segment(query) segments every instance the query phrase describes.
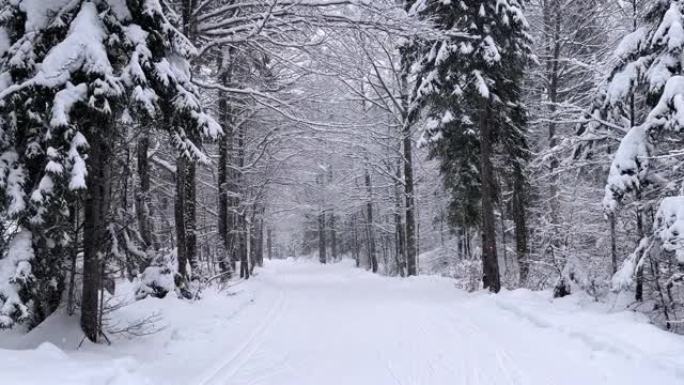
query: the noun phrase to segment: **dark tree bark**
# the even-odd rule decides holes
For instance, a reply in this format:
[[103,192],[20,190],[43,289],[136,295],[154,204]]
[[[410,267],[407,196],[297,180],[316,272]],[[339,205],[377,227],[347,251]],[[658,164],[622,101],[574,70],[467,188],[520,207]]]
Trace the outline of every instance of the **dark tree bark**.
[[396,172],[395,193],[395,211],[394,215],[395,229],[395,242],[396,248],[395,255],[397,267],[399,271],[400,276],[404,277],[406,273],[406,256],[405,229],[402,219],[401,185],[400,182],[402,176],[401,167],[401,161],[397,168]]
[[176,279],[176,285],[180,288],[184,287],[187,280],[187,256],[185,214],[186,210],[185,206],[186,192],[185,194],[186,182],[186,160],[182,155],[176,159],[176,186],[174,206],[174,212],[176,236],[176,243],[178,271],[178,275]]
[[360,267],[360,247],[358,233],[358,224],[357,215],[355,212],[352,216],[352,220],[353,242],[353,251],[355,262],[356,268]]
[[[248,280],[250,276],[249,259],[249,244],[250,230],[246,215],[246,206],[236,194],[236,198],[234,199],[235,209],[240,211],[237,215],[237,228],[239,233],[238,246],[238,250],[240,261],[240,277]],[[236,174],[235,179],[235,192],[242,191],[245,182],[243,172],[245,161],[245,154],[244,127],[240,126],[237,132],[237,165],[239,170]]]
[[515,229],[516,247],[516,252],[519,269],[519,285],[524,286],[527,282],[529,271],[528,248],[528,239],[526,219],[527,198],[526,193],[526,182],[523,172],[516,167],[514,171],[512,206],[512,211]]
[[272,236],[273,238],[272,232],[273,232],[272,228],[269,227],[267,230],[267,255],[269,260],[271,260],[273,255],[273,241]]
[[140,234],[146,248],[155,250],[159,250],[160,245],[154,231],[154,223],[152,218],[153,214],[150,199],[151,180],[148,153],[150,142],[147,132],[140,137],[137,146],[137,164],[138,180],[139,184],[136,199],[136,212]]
[[258,266],[261,267],[263,266],[264,256],[264,222],[263,217],[265,209],[262,207],[260,211],[260,218],[258,219],[257,236],[257,254],[256,252]]
[[[642,240],[645,234],[641,207],[641,193],[637,188],[636,195],[636,211],[637,231],[639,239],[638,242]],[[643,301],[643,282],[644,278],[643,273],[643,264],[638,264],[635,276],[636,283],[635,292],[635,301]],[[616,255],[616,251],[613,245],[615,242],[615,234],[611,233],[611,253]],[[632,96],[632,128],[634,125],[634,99]]]
[[[239,208],[239,198],[237,197],[239,172],[229,168],[226,172],[227,184],[226,193],[228,194],[227,201],[226,230],[226,247],[229,257],[231,267],[235,272],[236,266],[236,262],[240,259],[238,255],[239,248],[238,235],[239,225],[238,227],[239,216],[237,212]],[[232,125],[227,127],[223,126],[224,132],[224,137],[225,141],[228,165],[235,165],[235,160],[232,155],[234,152],[235,127]]]
[[[188,275],[192,280],[192,274],[198,271],[197,240],[196,237],[196,225],[197,221],[196,216],[196,163],[193,161],[188,161],[186,170],[185,205],[185,217],[186,257],[191,269]],[[195,143],[199,142],[198,138],[193,138]]]
[[95,343],[100,333],[99,315],[100,311],[99,292],[101,286],[102,274],[100,257],[106,253],[107,244],[107,204],[110,186],[111,144],[99,133],[87,138],[90,148],[89,153],[86,197],[84,202],[83,259],[83,274],[81,306],[81,326],[87,338]]
[[239,222],[240,234],[239,238],[240,270],[240,277],[242,278],[249,279],[251,271],[249,265],[249,246],[248,244],[250,235],[246,220],[244,213],[239,216]]
[[252,216],[250,223],[248,242],[249,240],[249,249],[248,253],[250,266],[250,275],[253,275],[254,268],[255,268],[258,262],[257,260],[258,248],[257,244],[258,240],[258,233],[257,235],[258,227],[258,219],[257,221],[254,214],[254,210]]
[[370,173],[366,168],[365,175],[365,183],[368,195],[368,198],[366,206],[366,211],[367,219],[366,223],[367,227],[368,247],[368,255],[370,268],[375,274],[378,270],[378,265],[376,251],[376,245],[374,231],[373,208],[373,192]]
[[334,261],[338,259],[337,235],[336,224],[336,218],[333,212],[330,215],[330,231],[331,257],[333,261]]
[[70,216],[72,228],[71,234],[72,238],[72,246],[70,252],[70,259],[69,282],[67,298],[67,311],[68,315],[73,315],[75,310],[75,287],[76,283],[75,279],[77,268],[77,262],[79,250],[79,240],[81,231],[80,206],[80,201],[78,198],[72,206]]
[[416,225],[415,220],[414,188],[412,162],[412,143],[410,133],[410,127],[406,126],[403,134],[404,162],[404,180],[406,207],[406,248],[407,276],[418,275],[417,264]]
[[[560,0],[552,0],[546,2],[544,6],[543,12],[545,35],[553,40],[546,45],[546,54],[549,59],[546,64],[547,80],[548,85],[547,91],[549,111],[550,117],[548,125],[548,138],[549,148],[555,147],[558,143],[558,139],[556,133],[556,124],[554,116],[557,110],[557,104],[559,100],[560,68],[561,42],[561,23],[562,21]],[[549,174],[551,177],[549,186],[550,198],[550,216],[551,222],[554,227],[552,231],[557,233],[560,222],[560,210],[558,196],[558,177],[555,172],[559,164],[557,157],[553,156],[549,164]],[[558,238],[554,233],[554,246],[557,250],[559,246]]]
[[[232,152],[232,132],[233,128],[232,115],[232,111],[229,105],[227,92],[223,91],[219,91],[218,100],[219,117],[224,133],[224,135],[219,139],[218,148],[219,155],[217,171],[218,175],[218,230],[223,250],[223,254],[219,263],[220,270],[224,273],[229,273],[234,270],[233,261],[233,249],[234,245],[233,226],[234,218],[232,214],[232,207],[229,207],[230,201],[229,195],[231,186],[229,181],[233,176],[229,168],[229,162],[231,161],[230,152]],[[222,69],[220,80],[224,86],[229,86],[232,79],[232,64],[227,61],[224,55],[229,54],[233,51],[229,49],[227,53],[221,53],[218,64]]]
[[643,288],[644,278],[643,274],[644,270],[643,263],[637,266],[636,273],[636,277],[635,300],[638,301],[643,301]]
[[[175,220],[178,273],[176,280],[176,285],[183,288],[187,278],[187,258],[186,227],[185,220],[186,206],[185,202],[186,196],[186,160],[183,156],[179,156],[176,161],[176,184],[174,214]],[[191,22],[194,0],[182,0],[182,29],[186,37],[190,38],[190,32],[192,31]]]
[[[217,228],[223,249],[224,255],[221,256],[219,266],[222,272],[229,272],[231,269],[229,253],[230,247],[229,243],[228,224],[228,211],[227,168],[228,156],[226,138],[225,136],[219,139],[218,149],[219,157],[217,170],[218,176],[217,185],[218,183],[218,197]],[[221,108],[221,102],[219,102],[219,108]]]
[[410,276],[418,274],[418,244],[416,238],[415,202],[414,191],[412,152],[412,142],[411,131],[412,123],[418,118],[409,115],[409,89],[408,80],[410,61],[407,57],[402,57],[401,66],[401,75],[400,79],[402,92],[401,92],[402,116],[403,125],[401,133],[402,137],[404,169],[404,186],[406,227],[405,236],[406,274]]
[[492,149],[492,136],[489,118],[489,100],[483,97],[482,104],[482,108],[480,112],[480,147],[481,151],[480,158],[482,193],[481,206],[482,204],[482,254],[483,284],[484,288],[497,293],[500,289],[500,281],[499,270],[496,246],[496,230],[494,211],[495,192],[494,187],[495,180],[492,163],[493,150]]
[[318,246],[319,261],[323,264],[327,263],[327,251],[326,228],[325,224],[326,218],[325,211],[322,210],[318,217]]

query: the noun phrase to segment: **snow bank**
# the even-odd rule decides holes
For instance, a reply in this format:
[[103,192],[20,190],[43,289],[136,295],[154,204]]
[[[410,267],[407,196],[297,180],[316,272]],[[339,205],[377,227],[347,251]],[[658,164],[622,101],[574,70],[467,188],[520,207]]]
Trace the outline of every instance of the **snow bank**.
[[106,365],[96,360],[92,361],[87,356],[71,357],[51,343],[44,343],[32,350],[10,350],[0,349],[0,354],[3,358],[0,364],[0,379],[3,384],[39,385],[52,384],[85,385],[101,384],[114,385],[151,385],[151,382],[133,373],[137,365],[132,359],[116,358],[107,361]]
[[638,312],[625,310],[618,302],[620,297],[612,297],[613,303],[600,303],[584,293],[575,294],[562,298],[552,299],[551,293],[545,291],[535,292],[525,289],[511,291],[502,291],[498,296],[487,296],[496,306],[524,319],[538,327],[560,333],[589,347],[596,351],[609,353],[646,367],[652,367],[664,370],[684,381],[684,337],[660,329],[651,324],[646,315]]
[[[221,358],[239,338],[249,331],[250,325],[234,321],[235,315],[247,312],[258,296],[249,282],[241,283],[222,292],[212,289],[205,290],[202,300],[191,302],[179,299],[174,295],[167,295],[164,299],[150,298],[132,303],[137,284],[123,281],[117,283],[118,296],[113,300],[130,304],[106,315],[111,345],[95,345],[84,339],[79,326],[78,315],[68,316],[63,309],[56,312],[40,325],[27,334],[17,330],[0,331],[0,384],[42,385],[49,384],[88,385],[154,385],[162,383],[184,385],[193,383],[195,377]],[[263,306],[269,306],[269,301],[263,301]]]

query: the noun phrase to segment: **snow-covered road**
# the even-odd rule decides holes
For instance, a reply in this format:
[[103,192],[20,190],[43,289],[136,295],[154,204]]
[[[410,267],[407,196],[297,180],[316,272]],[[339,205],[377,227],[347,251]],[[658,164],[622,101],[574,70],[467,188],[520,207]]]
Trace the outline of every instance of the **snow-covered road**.
[[493,296],[485,293],[469,294],[456,290],[449,280],[432,277],[421,277],[409,279],[387,279],[353,269],[347,264],[323,266],[310,263],[273,262],[260,275],[260,301],[237,318],[254,326],[224,358],[198,380],[200,384],[223,385],[252,384],[267,385],[378,385],[382,384],[463,385],[535,385],[684,384],[684,339],[635,321],[635,317],[627,313],[608,315],[581,309],[571,300],[553,304],[542,294],[520,291]]
[[[607,305],[592,303],[588,297],[576,296],[552,301],[548,292],[513,291],[497,294],[460,292],[449,279],[423,276],[406,279],[381,277],[353,267],[347,262],[322,266],[311,261],[269,261],[256,277],[224,291],[206,290],[203,300],[191,303],[170,296],[163,300],[149,299],[124,307],[116,317],[123,322],[159,311],[166,327],[153,335],[131,339],[116,337],[113,346],[87,344],[75,351],[82,337],[75,319],[57,315],[29,335],[5,340],[0,351],[0,384],[68,384],[111,385],[166,384],[189,385],[496,385],[684,385],[684,338],[650,326],[641,315],[626,311],[608,312]],[[21,351],[6,348],[30,348]]]

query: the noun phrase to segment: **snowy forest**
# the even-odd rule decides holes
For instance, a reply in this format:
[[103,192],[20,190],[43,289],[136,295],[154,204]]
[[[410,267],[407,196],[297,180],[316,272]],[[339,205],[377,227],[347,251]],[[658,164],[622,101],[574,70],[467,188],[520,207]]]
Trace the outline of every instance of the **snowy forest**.
[[[178,360],[205,357],[176,377],[179,384],[622,384],[653,382],[656,370],[662,384],[684,384],[684,167],[684,0],[0,0],[0,355],[12,358],[0,366],[0,383],[43,384],[58,380],[37,374],[64,371],[64,384],[137,384],[138,363],[91,364],[119,350],[144,363],[146,338],[158,351],[176,343]],[[287,310],[301,302],[301,317],[332,335],[336,302],[369,318],[365,326],[340,318],[349,330],[348,346],[336,340],[344,358],[360,328],[389,349],[391,330],[401,335],[421,324],[428,330],[473,312],[483,318],[455,336],[489,343],[467,362],[500,361],[495,371],[471,373],[459,382],[440,368],[406,373],[410,352],[387,365],[395,380],[370,375],[373,365],[358,368],[363,380],[324,364],[304,382],[304,370],[259,366],[257,356],[279,357],[291,342],[268,342],[266,335],[283,323],[279,338],[304,326]],[[515,338],[516,327],[500,338],[481,331],[495,321],[554,330],[593,353],[610,351],[617,377],[600,380],[587,370],[550,366],[545,380],[523,376],[526,353],[503,352],[491,341]],[[221,344],[236,356],[200,380],[192,377],[217,360],[190,342],[210,318],[221,324],[202,341]],[[416,315],[426,303],[464,308],[458,317],[454,310]],[[383,295],[408,301],[382,314],[373,307],[391,301]],[[638,373],[634,363],[646,358],[651,368]],[[316,305],[304,306],[306,295],[319,295]],[[428,346],[419,350],[426,358],[435,351]],[[90,353],[89,361],[70,350]]]

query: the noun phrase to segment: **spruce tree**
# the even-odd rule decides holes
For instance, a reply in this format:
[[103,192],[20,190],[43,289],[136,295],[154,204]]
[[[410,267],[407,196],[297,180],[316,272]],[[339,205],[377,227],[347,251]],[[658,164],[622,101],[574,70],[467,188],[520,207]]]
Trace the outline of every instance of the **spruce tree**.
[[[12,287],[10,295],[0,294],[0,308],[12,310],[3,313],[5,326],[33,316],[35,325],[58,306],[64,279],[61,266],[66,253],[62,252],[72,241],[67,234],[70,205],[79,199],[84,209],[84,225],[83,288],[81,306],[81,325],[87,337],[94,341],[98,339],[100,325],[98,295],[106,258],[112,241],[109,229],[110,213],[108,200],[112,167],[112,142],[123,133],[125,124],[153,122],[170,133],[173,143],[185,158],[202,161],[205,157],[193,138],[201,134],[217,137],[221,128],[202,110],[196,89],[191,83],[188,60],[195,52],[193,47],[169,19],[170,9],[165,0],[113,0],[73,1],[58,0],[42,2],[2,2],[0,13],[0,86],[1,164],[0,192],[5,212],[16,226],[0,262],[17,264],[17,274],[12,277],[0,277],[0,292]],[[46,304],[45,309],[38,309],[36,304]]]
[[[453,2],[433,1],[416,2],[410,10],[420,16],[434,21],[442,37],[434,41],[417,41],[412,44],[417,79],[412,106],[414,116],[421,110],[427,115],[426,132],[428,139],[440,146],[440,140],[455,145],[435,152],[442,161],[442,170],[463,173],[457,179],[453,174],[447,177],[446,181],[466,180],[470,183],[479,183],[480,224],[482,240],[483,286],[496,293],[501,287],[497,260],[494,207],[499,187],[493,164],[497,151],[505,155],[510,159],[517,178],[524,178],[524,165],[528,150],[525,138],[525,112],[520,93],[523,70],[530,50],[526,22],[521,4],[516,0],[481,0],[469,1],[462,0]],[[462,197],[471,200],[477,199],[472,188],[465,188],[471,192]],[[460,162],[466,166],[453,167]],[[476,158],[478,167],[472,167]],[[472,201],[465,206],[472,206]]]
[[[684,51],[684,0],[660,0],[650,4],[642,26],[623,38],[615,53],[617,62],[592,113],[596,117],[622,122],[631,128],[621,141],[610,168],[603,202],[606,215],[614,216],[626,195],[634,192],[638,197],[646,186],[654,186],[653,193],[663,197],[653,221],[653,232],[643,238],[633,254],[628,257],[613,278],[614,289],[632,288],[636,277],[636,297],[641,300],[643,295],[652,294],[669,328],[669,312],[684,304],[684,234],[682,226],[684,218],[684,202],[682,185],[673,181],[680,180],[682,175],[679,170],[681,149],[681,133],[684,128],[684,71],[681,64]],[[635,96],[645,95],[648,112],[643,119],[627,118]],[[588,127],[590,133],[601,128],[597,123]],[[648,280],[643,277],[647,274],[651,275]]]

